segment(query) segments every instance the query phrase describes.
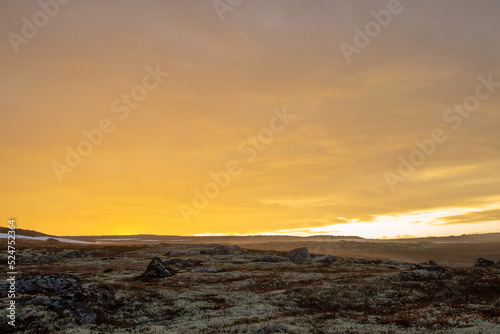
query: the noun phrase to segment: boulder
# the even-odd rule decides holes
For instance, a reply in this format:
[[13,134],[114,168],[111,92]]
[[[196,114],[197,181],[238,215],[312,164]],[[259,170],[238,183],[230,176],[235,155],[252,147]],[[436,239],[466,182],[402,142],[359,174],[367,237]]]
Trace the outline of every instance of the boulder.
[[297,248],[292,250],[288,252],[288,258],[293,262],[304,262],[311,261],[311,257],[310,256],[307,247],[300,247],[302,248]]
[[475,267],[484,267],[493,266],[495,264],[494,261],[488,260],[483,258],[479,258],[475,261],[474,266]]
[[175,274],[175,270],[165,265],[161,259],[157,257],[156,257],[152,259],[148,265],[146,271],[138,278],[141,279],[160,278],[167,277],[171,276]]
[[334,262],[335,260],[333,256],[331,255],[326,255],[324,256],[316,257],[311,261],[316,262],[325,263],[330,264]]

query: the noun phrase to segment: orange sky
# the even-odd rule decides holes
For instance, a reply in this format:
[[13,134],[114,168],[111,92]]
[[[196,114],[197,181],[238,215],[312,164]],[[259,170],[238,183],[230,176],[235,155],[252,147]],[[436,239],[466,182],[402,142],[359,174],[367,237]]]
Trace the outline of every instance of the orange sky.
[[[49,17],[36,1],[3,1],[0,5],[0,50],[1,190],[0,207],[6,227],[8,218],[16,217],[19,227],[60,235],[156,233],[162,235],[279,233],[303,235],[326,233],[375,237],[416,236],[500,232],[500,41],[498,16],[500,1],[404,1],[385,27],[347,60],[340,43],[355,45],[355,27],[363,28],[388,6],[387,1],[322,1],[318,0],[244,1],[219,16],[211,1],[60,1]],[[432,155],[413,154],[412,159],[424,158],[406,178],[399,174],[400,156],[407,161],[418,148],[416,142],[430,139],[435,128],[443,131]],[[453,108],[485,95],[477,107],[460,112]],[[90,154],[67,162],[67,148]],[[42,21],[36,33],[23,26],[36,19]],[[83,131],[92,131],[95,144],[87,143]],[[217,185],[209,174],[225,171]],[[203,193],[204,199],[194,198],[197,191]],[[294,117],[282,119],[285,111]]]

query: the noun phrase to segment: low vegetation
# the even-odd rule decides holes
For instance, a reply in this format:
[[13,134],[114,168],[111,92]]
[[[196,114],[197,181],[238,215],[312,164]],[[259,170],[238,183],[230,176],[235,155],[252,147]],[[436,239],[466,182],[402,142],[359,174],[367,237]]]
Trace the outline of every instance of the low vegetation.
[[[383,260],[379,261],[337,257],[329,258],[327,263],[308,260],[294,262],[286,259],[287,253],[254,251],[236,247],[219,247],[215,245],[180,245],[164,244],[131,246],[77,246],[59,243],[33,242],[18,251],[18,278],[17,313],[16,328],[9,326],[3,320],[0,329],[3,333],[278,333],[498,333],[500,328],[500,267],[442,267],[437,263],[416,264]],[[164,266],[155,257],[168,262],[173,274],[169,277],[141,279],[147,268],[155,265]],[[6,320],[6,303],[1,305],[0,317]],[[2,300],[7,301],[5,284],[1,289]],[[268,262],[270,257],[279,257],[280,261]]]

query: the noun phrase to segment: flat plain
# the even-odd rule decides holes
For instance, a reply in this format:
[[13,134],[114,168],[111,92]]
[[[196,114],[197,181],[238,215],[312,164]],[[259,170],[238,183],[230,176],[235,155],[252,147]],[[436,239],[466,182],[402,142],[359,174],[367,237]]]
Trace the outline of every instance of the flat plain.
[[[88,244],[63,243],[52,239],[45,241],[19,239],[16,257],[19,274],[16,281],[16,328],[7,325],[7,285],[2,285],[1,333],[314,333],[500,333],[500,268],[496,262],[500,259],[500,243],[485,237],[465,241],[457,239],[378,241],[361,239],[267,238],[165,238],[151,242],[151,236],[140,236],[127,240],[117,239]],[[474,268],[474,261],[480,257],[494,260],[496,265]],[[287,251],[301,247],[296,258]],[[2,254],[1,262],[6,266],[7,258]],[[5,238],[0,244],[6,249]],[[303,248],[307,247],[310,258]]]

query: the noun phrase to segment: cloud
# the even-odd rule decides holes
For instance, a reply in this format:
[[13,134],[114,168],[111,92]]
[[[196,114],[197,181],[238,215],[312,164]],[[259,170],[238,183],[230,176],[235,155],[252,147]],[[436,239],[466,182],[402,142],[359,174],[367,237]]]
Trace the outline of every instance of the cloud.
[[[352,228],[364,228],[351,222],[373,223],[379,217],[400,217],[410,212],[481,207],[498,193],[500,154],[498,139],[500,91],[495,93],[455,132],[443,120],[443,112],[474,92],[478,76],[492,74],[500,82],[498,1],[421,1],[405,2],[403,11],[348,65],[338,44],[353,41],[356,26],[362,27],[372,18],[370,11],[386,8],[387,1],[259,0],[243,2],[221,22],[209,1],[109,1],[70,2],[16,55],[5,37],[0,44],[2,67],[0,114],[3,127],[0,136],[2,188],[0,209],[20,216],[26,227],[61,234],[91,234],[110,233],[125,226],[136,233],[197,234],[210,233],[252,233],[321,228],[337,224],[342,216]],[[143,101],[90,156],[59,185],[50,163],[65,160],[66,146],[74,146],[83,138],[81,130],[94,128],[103,117],[116,118],[109,105],[141,82],[146,67],[157,64],[172,75]],[[242,160],[237,145],[267,126],[273,109],[285,107],[299,117],[250,163],[243,164],[243,172],[187,226],[178,212],[178,204],[191,202],[194,190],[210,181],[209,172],[222,170],[230,159]],[[407,156],[415,147],[415,139],[426,139],[436,126],[445,129],[450,139],[392,194],[382,174],[398,167],[400,155]],[[23,18],[40,9],[37,2],[3,2],[0,33],[20,32]],[[460,226],[473,225],[475,212]],[[424,228],[410,234],[427,234]]]
[[500,222],[500,209],[493,210],[487,210],[479,212],[470,212],[466,214],[460,215],[449,216],[440,218],[441,221],[444,221],[444,225],[469,224],[481,223],[486,222],[493,222],[495,221]]

